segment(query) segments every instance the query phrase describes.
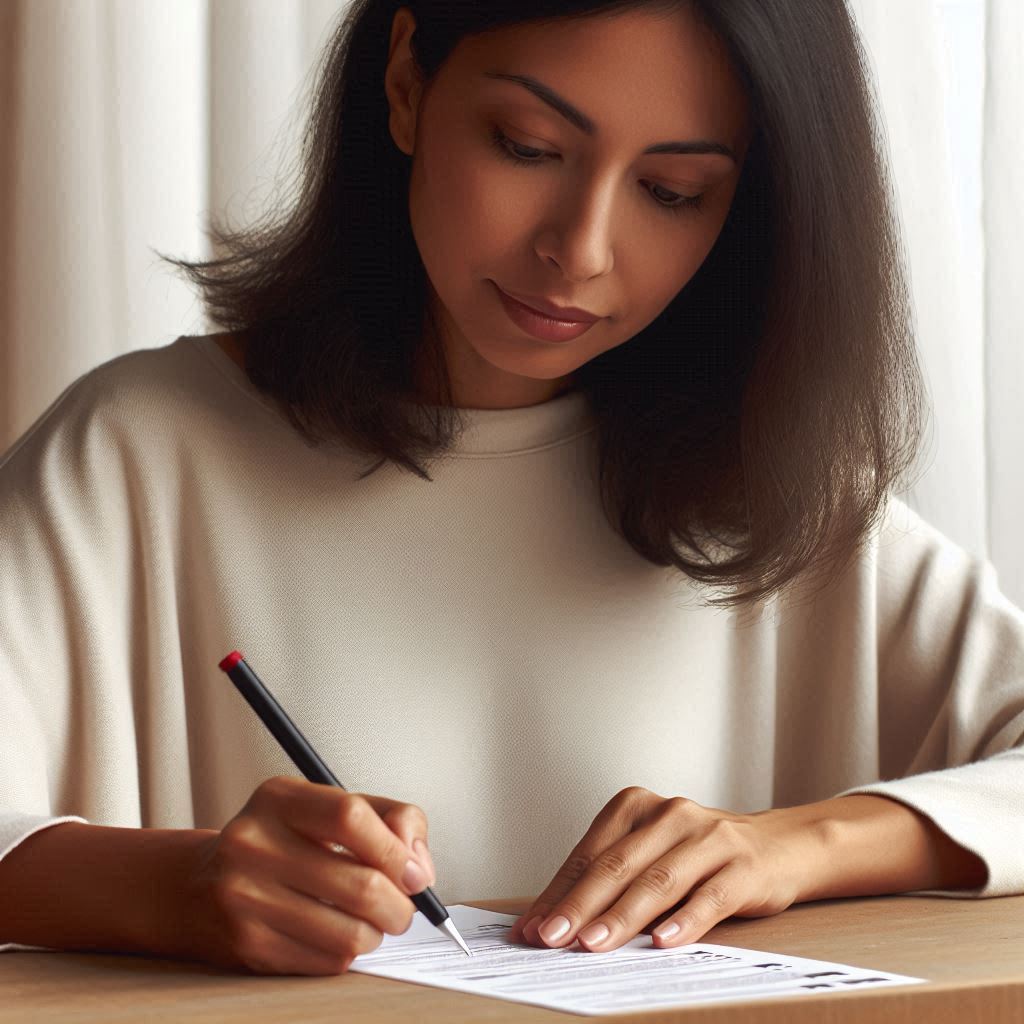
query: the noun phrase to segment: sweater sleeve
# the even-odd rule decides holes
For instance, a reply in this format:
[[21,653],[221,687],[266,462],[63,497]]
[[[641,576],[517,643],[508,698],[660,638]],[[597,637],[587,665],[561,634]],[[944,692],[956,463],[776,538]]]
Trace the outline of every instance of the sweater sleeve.
[[896,799],[929,818],[958,844],[978,855],[988,867],[987,884],[975,890],[922,890],[917,894],[965,898],[1024,894],[1024,613],[999,590],[996,571],[990,562],[970,555],[894,498],[878,544],[876,568],[876,606],[878,641],[878,719],[881,780],[835,794],[874,794]]
[[[93,749],[93,730],[118,738],[115,742],[127,755],[121,769],[129,784],[134,771],[130,758],[132,706],[102,685],[105,663],[123,653],[123,632],[118,624],[125,612],[123,542],[114,538],[125,536],[124,489],[117,484],[117,461],[94,406],[96,373],[78,379],[64,391],[0,461],[0,657],[0,860],[33,834],[53,825],[105,817],[105,786],[92,761],[105,753]],[[5,942],[0,908],[0,951],[34,948]]]

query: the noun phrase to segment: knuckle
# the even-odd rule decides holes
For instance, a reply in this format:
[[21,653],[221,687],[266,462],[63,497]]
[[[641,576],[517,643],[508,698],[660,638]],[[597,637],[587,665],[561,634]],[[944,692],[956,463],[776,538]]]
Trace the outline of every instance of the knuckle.
[[679,885],[679,881],[676,872],[668,866],[663,864],[655,864],[646,869],[635,881],[644,886],[657,896],[668,896],[673,894]]
[[230,912],[235,913],[239,910],[252,906],[256,901],[255,889],[251,881],[245,875],[235,872],[228,872],[217,879],[213,886],[212,896],[216,905]]
[[618,806],[632,806],[645,801],[652,795],[650,790],[639,786],[629,786],[619,791],[613,799]]
[[629,878],[632,868],[630,861],[619,853],[614,851],[607,851],[599,856],[593,863],[593,871],[614,882],[621,882]]
[[730,893],[725,887],[718,883],[712,882],[708,882],[701,888],[700,892],[702,899],[706,901],[717,911],[724,910],[728,904],[730,897]]
[[706,830],[707,837],[721,844],[734,848],[744,843],[746,837],[742,834],[742,830],[737,823],[727,819],[719,818],[710,823]]
[[343,792],[339,794],[336,815],[336,823],[339,835],[343,837],[359,833],[366,819],[366,813],[369,808],[367,801],[361,796]]
[[738,842],[731,858],[738,872],[748,876],[764,874],[767,864],[764,851],[758,847],[754,838],[747,836],[742,836]]
[[364,896],[376,902],[385,897],[391,890],[392,884],[388,878],[383,872],[373,868],[366,870],[362,888]]
[[413,804],[402,804],[397,808],[396,815],[403,823],[407,823],[412,826],[412,831],[421,832],[426,833],[427,817],[425,812],[420,806]]
[[665,800],[663,807],[666,814],[681,816],[689,814],[695,805],[694,801],[688,798],[680,796],[674,796]]
[[569,857],[556,874],[556,885],[561,886],[574,883],[584,874],[593,861],[589,856],[581,854],[574,854]]
[[663,801],[659,795],[642,786],[630,786],[620,791],[614,800],[612,810],[616,819],[631,821],[647,817],[652,811],[656,812],[659,806]]
[[273,801],[288,797],[292,793],[295,780],[287,776],[277,775],[267,779],[257,787],[256,794],[263,798],[268,798]]
[[364,868],[359,871],[355,879],[353,890],[355,901],[354,909],[361,914],[372,910],[380,904],[385,895],[388,879],[380,872],[371,868]]
[[354,956],[371,952],[379,946],[383,940],[383,933],[368,922],[360,920],[356,923],[350,943],[350,950]]
[[257,820],[247,816],[243,816],[232,819],[221,832],[221,849],[229,858],[238,857],[245,857],[262,850],[265,840],[263,829]]

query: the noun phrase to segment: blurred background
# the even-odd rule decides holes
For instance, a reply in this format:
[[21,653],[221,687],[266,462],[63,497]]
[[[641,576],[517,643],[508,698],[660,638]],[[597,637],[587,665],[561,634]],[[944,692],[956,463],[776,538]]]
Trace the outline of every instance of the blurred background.
[[[92,367],[130,350],[165,345],[180,335],[210,332],[196,295],[153,252],[204,259],[214,255],[203,231],[211,213],[244,224],[282,193],[299,149],[316,57],[347,5],[339,0],[0,0],[0,452],[5,451],[71,382]],[[1004,593],[1024,607],[1024,426],[1018,408],[1024,397],[1024,334],[1015,304],[1024,268],[1019,242],[1024,236],[1024,117],[1024,2],[1020,0],[847,0],[863,35],[884,119],[911,275],[920,352],[929,390],[930,416],[918,483],[899,496],[959,545],[994,564]]]

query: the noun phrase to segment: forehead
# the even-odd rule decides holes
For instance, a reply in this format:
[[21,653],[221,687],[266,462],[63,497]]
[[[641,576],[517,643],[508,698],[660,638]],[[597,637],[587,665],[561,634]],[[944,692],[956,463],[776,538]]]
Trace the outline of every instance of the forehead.
[[523,74],[539,79],[597,122],[599,133],[640,133],[657,139],[674,137],[683,128],[699,135],[721,134],[741,149],[750,126],[747,96],[723,42],[687,8],[667,14],[638,10],[612,15],[592,16],[571,21],[519,24],[462,40],[446,66],[469,93],[516,97],[533,103],[525,89],[513,83],[494,83],[482,75],[488,71]]

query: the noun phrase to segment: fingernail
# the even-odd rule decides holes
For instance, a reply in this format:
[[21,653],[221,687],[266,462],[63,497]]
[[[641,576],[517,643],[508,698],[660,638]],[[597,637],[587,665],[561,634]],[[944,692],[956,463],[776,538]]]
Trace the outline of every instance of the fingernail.
[[680,926],[676,923],[666,923],[654,930],[652,934],[660,939],[667,939],[679,932]]
[[608,927],[602,923],[598,923],[589,926],[578,934],[577,937],[588,945],[595,945],[604,941],[610,933]]
[[428,882],[423,870],[419,864],[413,859],[409,859],[406,863],[402,878],[402,882],[410,894],[416,894],[423,891],[428,886]]
[[541,937],[545,942],[550,943],[556,942],[561,938],[569,931],[571,924],[564,916],[556,916],[548,921],[538,930]]
[[532,943],[539,941],[539,934],[538,930],[541,923],[545,918],[545,915],[541,914],[531,917],[524,927],[522,931],[523,938]]
[[428,884],[433,885],[436,881],[436,870],[431,855],[427,846],[422,839],[416,839],[414,843],[414,850],[424,868],[429,880]]

